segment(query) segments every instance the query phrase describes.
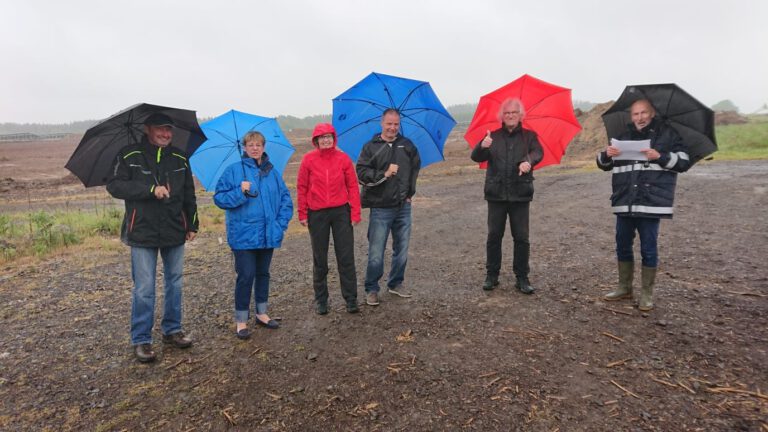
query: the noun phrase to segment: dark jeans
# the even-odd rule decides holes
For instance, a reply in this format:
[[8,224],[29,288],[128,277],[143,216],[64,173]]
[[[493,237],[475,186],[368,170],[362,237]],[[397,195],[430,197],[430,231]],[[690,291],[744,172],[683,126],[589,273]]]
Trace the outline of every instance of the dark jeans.
[[387,286],[391,289],[402,284],[407,264],[408,252],[411,229],[411,202],[405,202],[402,206],[387,208],[370,208],[368,235],[369,246],[368,253],[368,261],[365,280],[365,292],[376,292],[380,290],[379,283],[384,271],[384,256],[387,240],[391,231],[393,252],[390,272],[388,277]]
[[315,299],[318,303],[327,303],[328,297],[328,288],[327,284],[329,239],[332,231],[334,247],[340,279],[342,295],[347,303],[356,302],[357,296],[357,284],[354,253],[354,234],[352,225],[349,205],[342,206],[314,211],[310,210],[308,216],[308,225],[311,241],[313,260],[313,283]]
[[266,314],[268,303],[270,274],[269,270],[274,249],[255,249],[253,250],[233,250],[235,261],[235,268],[237,275],[235,290],[235,322],[247,322],[249,317],[251,290],[254,294],[256,314]]
[[488,201],[488,234],[486,246],[487,252],[486,272],[488,276],[498,277],[501,268],[502,256],[502,241],[506,228],[507,217],[509,217],[509,224],[514,242],[513,271],[517,277],[527,277],[529,270],[529,206],[530,202],[500,202]]
[[658,264],[658,259],[657,242],[660,223],[660,219],[653,218],[617,216],[616,225],[616,252],[618,261],[630,262],[634,262],[633,245],[636,230],[640,238],[640,247],[643,266],[656,268]]

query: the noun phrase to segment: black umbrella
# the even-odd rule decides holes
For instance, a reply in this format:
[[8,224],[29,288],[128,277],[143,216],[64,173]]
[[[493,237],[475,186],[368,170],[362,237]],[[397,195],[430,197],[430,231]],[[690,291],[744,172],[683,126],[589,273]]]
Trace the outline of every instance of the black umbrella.
[[666,123],[676,130],[687,147],[689,156],[692,164],[710,155],[717,150],[716,140],[714,130],[714,112],[675,84],[651,84],[649,85],[635,85],[627,86],[619,98],[602,116],[603,121],[609,138],[616,138],[623,133],[631,122],[629,110],[632,104],[639,99],[648,99],[654,108],[658,119]]
[[159,113],[165,114],[173,120],[174,126],[172,145],[190,156],[206,139],[198,123],[195,111],[173,108],[141,103],[128,108],[101,121],[89,129],[85,134],[65,167],[78,177],[86,187],[105,185],[116,156],[124,146],[140,142],[144,131],[144,120],[152,114]]

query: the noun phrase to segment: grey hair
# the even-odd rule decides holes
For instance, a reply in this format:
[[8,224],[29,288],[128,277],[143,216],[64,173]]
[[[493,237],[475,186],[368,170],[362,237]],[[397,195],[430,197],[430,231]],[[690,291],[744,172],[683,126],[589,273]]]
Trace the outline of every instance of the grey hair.
[[506,110],[510,106],[514,104],[518,105],[520,114],[521,121],[525,116],[525,108],[523,102],[518,98],[508,98],[504,100],[500,106],[499,111],[497,115],[498,120],[503,123],[503,115]]

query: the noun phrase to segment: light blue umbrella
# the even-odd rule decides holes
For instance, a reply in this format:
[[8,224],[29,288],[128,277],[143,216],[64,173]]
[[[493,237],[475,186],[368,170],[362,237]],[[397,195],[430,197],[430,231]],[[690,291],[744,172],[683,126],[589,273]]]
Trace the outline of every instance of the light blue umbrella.
[[214,190],[219,178],[225,169],[232,164],[242,162],[242,155],[244,151],[243,137],[249,132],[254,131],[262,132],[266,140],[265,151],[274,167],[281,175],[291,156],[295,152],[294,148],[287,139],[275,119],[231,110],[200,125],[208,139],[197,149],[190,159],[191,168],[206,190],[210,191]]
[[338,136],[338,146],[356,162],[363,145],[381,131],[380,123],[382,114],[387,108],[395,108],[400,114],[400,133],[410,139],[418,149],[422,164],[422,168],[432,163],[444,160],[443,148],[448,135],[456,123],[437,97],[428,82],[387,75],[373,72],[333,100],[333,124]]

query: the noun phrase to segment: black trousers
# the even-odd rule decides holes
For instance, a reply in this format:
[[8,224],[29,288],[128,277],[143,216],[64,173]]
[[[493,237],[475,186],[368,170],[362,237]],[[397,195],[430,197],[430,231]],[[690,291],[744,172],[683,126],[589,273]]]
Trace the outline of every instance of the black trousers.
[[530,251],[529,236],[529,208],[530,202],[500,202],[488,201],[488,234],[486,246],[487,252],[486,270],[488,276],[498,277],[501,268],[502,256],[502,241],[506,228],[507,216],[514,242],[513,271],[517,277],[527,277],[529,270],[529,255]]
[[357,298],[357,284],[354,253],[354,234],[351,222],[350,207],[348,205],[308,212],[308,225],[311,241],[313,257],[313,285],[316,302],[327,303],[328,297],[327,277],[328,271],[328,253],[330,236],[332,232],[340,279],[342,296],[347,303],[355,302]]

